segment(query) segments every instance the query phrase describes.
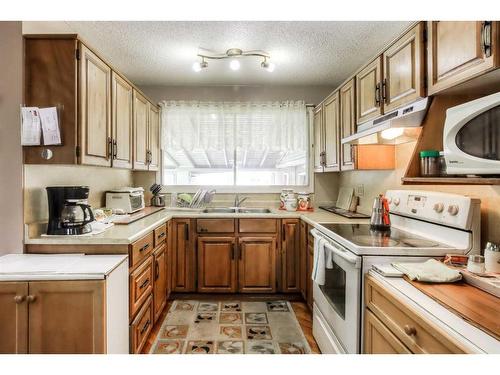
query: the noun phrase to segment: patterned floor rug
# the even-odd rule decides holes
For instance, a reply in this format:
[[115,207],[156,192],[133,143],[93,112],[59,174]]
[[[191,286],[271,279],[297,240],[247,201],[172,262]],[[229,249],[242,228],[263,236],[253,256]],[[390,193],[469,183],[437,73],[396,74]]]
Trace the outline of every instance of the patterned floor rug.
[[152,354],[307,354],[311,351],[290,304],[286,301],[251,302],[231,301],[210,301],[176,300],[171,306],[151,350]]

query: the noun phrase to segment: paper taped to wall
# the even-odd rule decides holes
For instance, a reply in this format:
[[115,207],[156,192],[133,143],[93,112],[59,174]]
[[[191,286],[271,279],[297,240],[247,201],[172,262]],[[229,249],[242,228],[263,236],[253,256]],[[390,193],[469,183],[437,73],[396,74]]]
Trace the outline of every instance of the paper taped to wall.
[[47,108],[41,108],[39,111],[40,114],[44,145],[56,145],[61,144],[60,130],[59,128],[57,108],[55,107],[49,107]]
[[21,107],[21,141],[22,145],[40,145],[41,133],[40,118],[39,107]]

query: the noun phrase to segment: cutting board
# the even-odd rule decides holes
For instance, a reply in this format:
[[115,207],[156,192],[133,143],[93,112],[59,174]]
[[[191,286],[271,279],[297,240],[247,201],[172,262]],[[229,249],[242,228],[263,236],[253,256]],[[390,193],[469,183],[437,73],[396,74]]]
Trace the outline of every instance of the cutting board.
[[112,221],[116,225],[127,225],[132,223],[145,217],[164,209],[164,207],[155,207],[149,206],[151,207],[146,207],[140,211],[137,212],[129,215],[123,215],[123,218],[118,217]]
[[500,340],[500,299],[473,286],[469,285],[462,281],[460,282],[443,284],[425,283],[409,280],[405,275],[405,279],[415,287],[431,298],[460,316],[467,321],[478,328]]

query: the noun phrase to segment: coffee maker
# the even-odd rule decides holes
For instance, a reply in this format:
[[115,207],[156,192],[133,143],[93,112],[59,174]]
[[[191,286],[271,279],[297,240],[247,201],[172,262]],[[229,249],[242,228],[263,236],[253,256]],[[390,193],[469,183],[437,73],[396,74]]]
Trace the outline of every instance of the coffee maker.
[[46,188],[47,192],[49,213],[49,220],[47,230],[47,235],[78,235],[88,233],[92,231],[90,223],[95,220],[90,206],[87,202],[89,194],[89,187],[85,186],[53,186]]

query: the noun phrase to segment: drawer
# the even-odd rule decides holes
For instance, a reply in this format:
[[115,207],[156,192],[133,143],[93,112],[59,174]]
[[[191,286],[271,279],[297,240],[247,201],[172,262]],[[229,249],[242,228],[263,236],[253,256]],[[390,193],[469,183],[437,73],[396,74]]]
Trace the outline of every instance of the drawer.
[[135,242],[131,245],[131,252],[130,267],[133,268],[142,262],[143,259],[150,255],[153,249],[154,245],[154,233],[150,232],[149,234],[143,237]]
[[366,278],[366,291],[365,295],[366,305],[395,336],[413,353],[445,354],[460,353],[465,353],[466,349],[462,348],[459,343],[453,340],[447,333],[425,316],[421,315],[400,298],[388,290],[379,282],[369,275]]
[[153,261],[151,256],[148,259],[129,275],[130,283],[129,287],[130,289],[130,316],[134,317],[141,306],[151,293],[153,288]]
[[166,223],[154,229],[154,246],[155,248],[160,244],[166,241],[167,235],[167,225]]
[[153,300],[151,296],[150,296],[130,326],[130,349],[131,353],[139,353],[142,349],[148,338],[150,332],[151,332],[153,324]]
[[234,233],[235,227],[235,219],[197,219],[197,233]]
[[239,233],[277,233],[278,229],[278,224],[276,219],[239,219]]

